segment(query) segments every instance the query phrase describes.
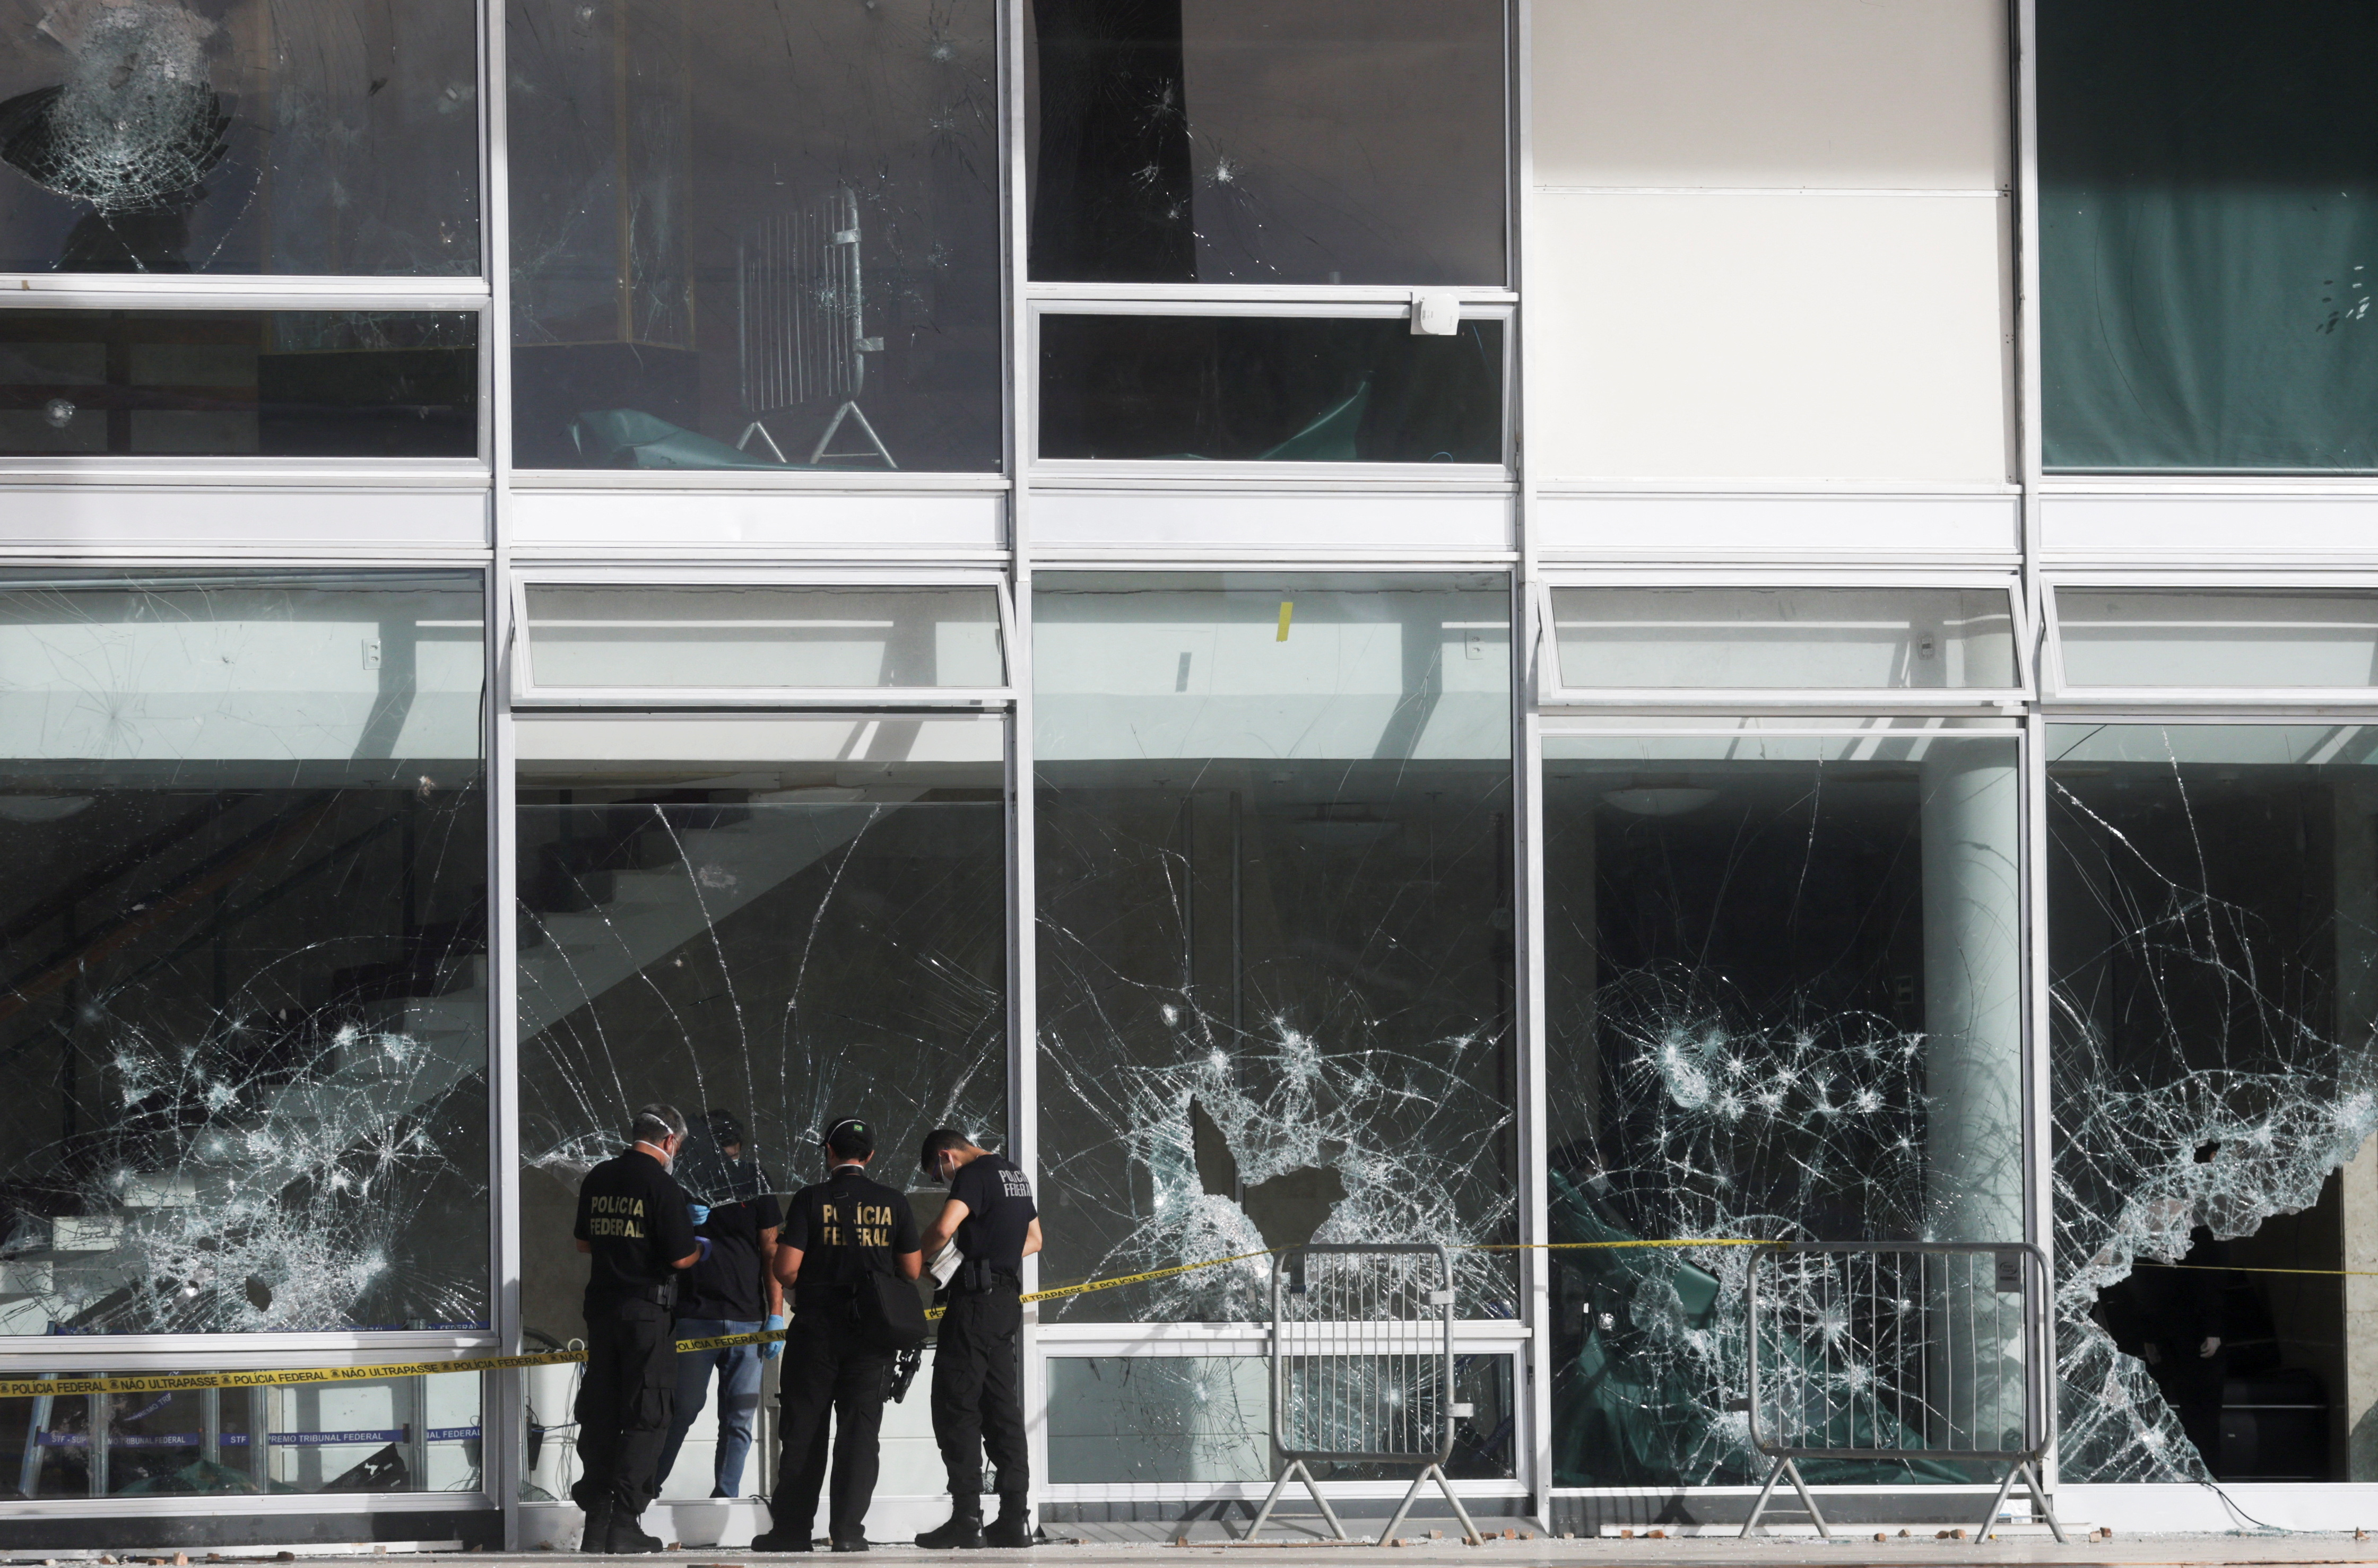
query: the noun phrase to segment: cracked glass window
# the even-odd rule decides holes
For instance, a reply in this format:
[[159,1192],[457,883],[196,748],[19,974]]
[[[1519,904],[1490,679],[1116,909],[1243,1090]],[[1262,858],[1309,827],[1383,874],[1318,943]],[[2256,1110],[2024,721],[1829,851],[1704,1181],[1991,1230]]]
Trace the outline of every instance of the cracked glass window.
[[1500,286],[1506,281],[1505,14],[1499,0],[1035,0],[1025,9],[1031,273],[1035,280],[1081,281]]
[[995,8],[991,0],[880,0],[831,6],[791,0],[515,0],[507,14],[517,462],[530,468],[991,471],[1002,465],[1003,245]]
[[[698,1195],[749,1181],[782,1195],[823,1177],[817,1143],[836,1119],[859,1115],[879,1127],[881,1179],[923,1189],[914,1158],[925,1132],[946,1125],[1003,1143],[1007,1106],[1006,723],[998,715],[658,716],[629,713],[522,718],[518,726],[519,951],[524,1323],[532,1335],[563,1341],[581,1335],[585,1267],[570,1237],[575,1195],[586,1169],[620,1150],[633,1108],[655,1100],[678,1105],[698,1133],[679,1174]],[[746,1138],[733,1166],[712,1131],[715,1112],[731,1119]],[[559,1386],[537,1409],[547,1423],[568,1420]],[[558,1496],[570,1477],[548,1466],[534,1484]],[[927,1218],[940,1209],[935,1188],[914,1198]]]
[[14,1497],[42,1498],[448,1491],[475,1492],[482,1488],[481,1383],[477,1373],[451,1373],[324,1384],[14,1398],[0,1403],[0,1476],[15,1473]]
[[[1515,1239],[1508,583],[1495,575],[1046,574],[1036,579],[1035,658],[1044,1279],[1051,1283],[1238,1257],[1311,1240],[1438,1241],[1457,1248],[1462,1311],[1480,1318],[1512,1314],[1510,1258],[1471,1249]],[[1270,1265],[1259,1256],[1043,1308],[1063,1321],[1268,1320]]]
[[[1680,722],[1666,733],[1546,735],[1544,752],[1549,1236],[1554,1243],[1738,1238],[1833,1241],[2024,1239],[2019,742],[2013,730],[1898,729],[1831,736]],[[1749,1249],[1692,1248],[1553,1251],[1554,1467],[1557,1485],[1755,1485],[1767,1471],[1730,1399],[1746,1392],[1744,1298]],[[1979,1424],[1980,1377],[1962,1394],[1952,1378],[1923,1411],[1923,1431],[1873,1406],[1892,1443],[1921,1447]],[[1976,1478],[1952,1463],[1802,1460],[1811,1482],[1955,1482]]]
[[9,1082],[0,1168],[0,1333],[17,1335],[486,1327],[486,835],[479,735],[484,651],[480,583],[473,574],[94,574],[0,577],[0,856],[13,870],[0,901],[0,1054]]
[[332,0],[7,0],[0,6],[0,271],[475,276],[481,269],[477,13],[471,0],[417,0],[365,6]]
[[2365,1146],[2378,1116],[2378,731],[2360,725],[2061,724],[2049,726],[2048,882],[2062,1474],[2078,1481],[2378,1479],[2378,1384],[2372,1380],[2372,1279],[2343,1271],[2378,1271],[2378,1161]]
[[1161,317],[1050,313],[1039,317],[1039,456],[1049,459],[1170,461],[1503,463],[1504,460],[1504,325],[1500,320],[1466,319],[1452,336],[1416,336],[1402,317]]
[[478,317],[476,313],[0,310],[0,456],[68,455],[470,458],[478,456]]
[[[1269,1482],[1275,1476],[1270,1442],[1269,1360],[1263,1356],[1053,1356],[1049,1361],[1049,1461],[1051,1482],[1067,1484]],[[1456,1479],[1503,1479],[1516,1476],[1516,1412],[1510,1356],[1463,1353],[1456,1358],[1454,1398],[1473,1407],[1455,1423],[1454,1451],[1444,1467]],[[1320,1479],[1347,1480],[1406,1479],[1410,1466],[1314,1460],[1309,1466]]]

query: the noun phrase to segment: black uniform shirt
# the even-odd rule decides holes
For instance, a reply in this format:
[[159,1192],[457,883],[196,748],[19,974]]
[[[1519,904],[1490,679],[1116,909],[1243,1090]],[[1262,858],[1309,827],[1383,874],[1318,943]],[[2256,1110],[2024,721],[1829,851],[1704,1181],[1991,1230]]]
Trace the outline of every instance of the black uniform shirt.
[[997,1155],[986,1153],[977,1156],[956,1171],[950,1185],[950,1200],[966,1203],[969,1212],[955,1232],[956,1246],[969,1263],[979,1261],[995,1272],[1020,1275],[1028,1224],[1038,1215],[1027,1176],[1017,1166]]
[[679,1315],[691,1318],[756,1322],[765,1318],[767,1295],[763,1279],[760,1250],[761,1231],[781,1227],[783,1215],[775,1196],[763,1193],[748,1200],[714,1206],[699,1233],[711,1239],[713,1251],[690,1272]]
[[779,1235],[779,1244],[804,1252],[796,1284],[796,1307],[802,1311],[839,1310],[863,1271],[897,1275],[897,1257],[919,1250],[919,1237],[913,1213],[904,1194],[868,1179],[859,1167],[846,1165],[835,1170],[826,1181],[806,1188],[793,1197]]
[[573,1235],[590,1245],[592,1264],[582,1309],[589,1319],[607,1315],[630,1300],[660,1301],[659,1288],[672,1278],[674,1262],[697,1250],[686,1194],[659,1160],[639,1149],[632,1148],[594,1167],[582,1184]]

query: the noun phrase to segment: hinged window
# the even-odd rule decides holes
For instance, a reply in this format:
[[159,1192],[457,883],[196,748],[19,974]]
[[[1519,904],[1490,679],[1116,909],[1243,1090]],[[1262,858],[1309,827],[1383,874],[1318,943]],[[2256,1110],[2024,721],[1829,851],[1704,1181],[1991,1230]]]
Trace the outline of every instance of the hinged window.
[[995,579],[968,581],[806,583],[725,581],[651,582],[528,581],[520,590],[514,667],[514,700],[529,704],[720,706],[849,705],[863,693],[867,704],[979,705],[1007,701],[1005,596]]
[[2166,701],[2216,690],[2223,701],[2259,699],[2300,701],[2325,697],[2366,701],[2378,692],[2378,589],[2275,586],[2224,589],[2069,584],[2051,590],[2050,645],[2055,690],[2063,695],[2141,695]]
[[1547,702],[1676,701],[1771,704],[1817,694],[1827,700],[1969,706],[2019,700],[2024,687],[2016,602],[2009,581],[1920,586],[1765,585],[1674,583],[1551,586],[1544,618],[1551,636],[1543,682]]

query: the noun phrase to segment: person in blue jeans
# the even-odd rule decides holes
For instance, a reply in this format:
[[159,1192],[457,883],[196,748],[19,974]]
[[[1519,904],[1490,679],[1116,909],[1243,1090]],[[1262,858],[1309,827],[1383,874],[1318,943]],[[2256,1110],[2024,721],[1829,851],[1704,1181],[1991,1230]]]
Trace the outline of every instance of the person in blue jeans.
[[[781,1206],[758,1162],[744,1157],[744,1130],[730,1113],[715,1108],[705,1115],[703,1135],[680,1167],[681,1183],[691,1196],[697,1234],[710,1239],[710,1252],[684,1277],[675,1330],[677,1339],[698,1339],[786,1328],[783,1290],[770,1266],[782,1220]],[[763,1362],[782,1355],[782,1340],[679,1354],[674,1413],[661,1457],[658,1477],[665,1481],[705,1403],[714,1373],[719,1383],[718,1433],[712,1498],[739,1497],[760,1402]]]

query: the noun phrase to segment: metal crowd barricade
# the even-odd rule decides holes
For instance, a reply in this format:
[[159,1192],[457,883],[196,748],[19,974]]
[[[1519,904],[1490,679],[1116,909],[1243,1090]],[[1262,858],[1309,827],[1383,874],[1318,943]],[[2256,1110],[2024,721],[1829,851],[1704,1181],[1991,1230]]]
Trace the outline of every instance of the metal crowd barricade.
[[1832,1534],[1799,1471],[1799,1460],[1822,1459],[1898,1463],[1955,1473],[1965,1465],[2009,1466],[1976,1535],[1987,1538],[2019,1478],[2060,1542],[2067,1538],[2041,1483],[2041,1461],[2053,1438],[2053,1354],[2046,1257],[2030,1244],[1784,1244],[1754,1254],[1746,1292],[1748,1430],[1754,1448],[1774,1461],[1742,1535],[1755,1530],[1781,1479],[1788,1478],[1821,1535]]
[[1291,1480],[1302,1480],[1337,1540],[1351,1539],[1309,1466],[1315,1463],[1417,1467],[1411,1486],[1377,1539],[1390,1540],[1427,1483],[1435,1481],[1471,1543],[1482,1539],[1443,1467],[1453,1451],[1457,1421],[1472,1412],[1456,1397],[1454,1271],[1450,1251],[1442,1245],[1312,1243],[1274,1256],[1270,1348],[1271,1444],[1276,1481],[1243,1539],[1255,1539]]

